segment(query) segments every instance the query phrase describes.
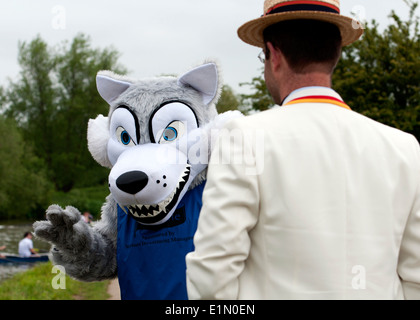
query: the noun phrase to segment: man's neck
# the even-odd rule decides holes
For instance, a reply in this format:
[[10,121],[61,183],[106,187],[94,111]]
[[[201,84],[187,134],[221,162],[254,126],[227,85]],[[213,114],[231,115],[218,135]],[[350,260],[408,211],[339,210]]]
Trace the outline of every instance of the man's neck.
[[283,101],[294,91],[301,88],[306,87],[311,87],[315,86],[332,88],[331,76],[323,73],[312,72],[314,73],[302,74],[293,74],[289,79],[289,81],[285,81],[281,82],[280,89],[280,94]]

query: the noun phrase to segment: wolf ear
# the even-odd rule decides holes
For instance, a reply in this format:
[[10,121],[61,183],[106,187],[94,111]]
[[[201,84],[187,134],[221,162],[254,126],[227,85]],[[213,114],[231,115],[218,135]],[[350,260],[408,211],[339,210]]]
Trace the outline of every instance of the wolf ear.
[[210,62],[197,67],[190,71],[184,74],[178,78],[178,85],[184,85],[189,86],[201,93],[203,100],[204,104],[208,105],[212,102],[216,102],[220,95],[222,86],[221,82],[219,69],[216,63]]
[[108,117],[104,117],[103,115],[99,115],[95,120],[90,119],[88,123],[88,132],[87,136],[88,140],[88,148],[93,158],[101,165],[108,168],[112,168],[112,164],[110,162],[108,158],[107,152],[107,148],[109,137]]
[[122,76],[120,76],[110,71],[102,71],[97,74],[96,80],[97,88],[99,93],[104,100],[109,104],[110,104],[116,99],[134,83]]

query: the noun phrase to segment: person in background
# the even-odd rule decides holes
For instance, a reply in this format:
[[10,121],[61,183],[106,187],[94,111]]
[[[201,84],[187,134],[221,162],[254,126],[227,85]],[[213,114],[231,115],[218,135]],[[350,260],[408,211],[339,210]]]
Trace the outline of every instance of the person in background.
[[[309,1],[266,0],[262,17],[244,24],[238,31],[239,37],[247,43],[262,48],[260,59],[264,64],[267,87],[278,106],[261,113],[231,121],[226,127],[226,134],[235,133],[231,139],[220,138],[212,153],[197,231],[194,238],[195,250],[187,256],[187,283],[189,299],[298,299],[375,299],[420,299],[420,147],[414,136],[384,125],[353,111],[332,88],[332,75],[341,53],[341,48],[357,40],[364,33],[359,23],[340,14],[340,3],[336,0]],[[238,161],[221,161],[213,155],[218,153],[222,159],[233,159]]]
[[34,256],[38,256],[37,252],[33,249],[33,244],[32,237],[33,237],[31,232],[26,232],[24,235],[23,239],[19,242],[19,248],[18,253],[19,251],[19,256],[25,258]]
[[83,221],[84,221],[88,224],[92,224],[91,223],[93,219],[93,216],[88,212],[87,211],[83,213],[82,217]]
[[[6,246],[1,246],[0,249],[0,251],[4,251],[6,248]],[[7,258],[5,256],[0,254],[0,258],[4,258],[2,259]]]

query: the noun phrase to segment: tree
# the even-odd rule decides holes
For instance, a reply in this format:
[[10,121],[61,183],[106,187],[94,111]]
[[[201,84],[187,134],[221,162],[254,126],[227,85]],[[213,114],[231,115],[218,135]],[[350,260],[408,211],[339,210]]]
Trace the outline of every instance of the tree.
[[57,59],[58,98],[58,105],[60,109],[56,121],[61,124],[59,129],[62,133],[62,140],[55,148],[55,160],[52,166],[53,171],[60,173],[60,181],[57,189],[69,191],[76,183],[80,186],[93,185],[107,180],[107,171],[100,167],[92,158],[87,148],[87,124],[90,118],[94,118],[99,114],[104,114],[108,113],[108,107],[98,93],[95,80],[97,72],[101,70],[110,70],[120,73],[125,73],[126,69],[118,65],[119,52],[111,48],[101,49],[92,49],[89,38],[84,35],[80,35],[73,40],[68,49],[65,45]]
[[378,25],[374,20],[367,28],[362,40],[355,43],[351,46],[344,48],[342,58],[336,69],[333,81],[335,89],[341,94],[343,98],[354,110],[383,123],[413,134],[420,140],[420,45],[419,18],[414,15],[419,4],[407,1],[406,2],[410,7],[410,13],[408,21],[402,21],[393,11],[390,16],[393,20],[392,24],[388,26],[382,34],[378,31]]
[[222,91],[221,96],[217,104],[217,109],[218,113],[223,113],[230,110],[237,110],[239,106],[239,102],[238,98],[235,94],[231,87],[227,85],[224,85]]
[[264,69],[262,69],[261,75],[257,77],[254,77],[250,83],[241,83],[240,86],[250,86],[253,93],[241,95],[241,99],[242,111],[247,114],[249,113],[268,110],[268,109],[272,108],[275,104],[266,86],[264,78]]
[[93,185],[106,181],[107,171],[96,164],[90,155],[87,148],[87,123],[90,118],[95,118],[98,114],[107,112],[108,108],[97,92],[95,79],[98,71],[103,70],[112,70],[118,73],[126,73],[125,69],[118,64],[119,54],[114,48],[98,49],[92,48],[89,38],[82,34],[74,38],[71,44],[64,42],[60,47],[51,48],[39,36],[29,43],[19,43],[19,64],[21,68],[20,78],[16,83],[12,82],[4,93],[5,106],[4,111],[9,118],[16,120],[24,135],[24,139],[32,146],[35,154],[45,162],[49,179],[54,182],[56,189],[62,191],[70,191],[76,184],[80,186]]
[[[378,121],[413,134],[420,140],[420,46],[419,17],[415,15],[418,4],[411,1],[405,1],[410,9],[409,21],[403,21],[393,11],[390,16],[394,21],[381,33],[375,20],[368,24],[362,39],[343,49],[342,57],[335,71],[333,78],[333,87],[354,110]],[[248,112],[262,111],[270,108],[274,105],[265,85],[263,74],[254,78],[251,83],[242,84],[251,86],[252,93],[242,97],[244,105],[248,107]]]
[[4,138],[0,140],[0,219],[10,219],[15,218],[26,219],[32,213],[44,214],[44,208],[49,202],[49,198],[52,187],[46,177],[43,161],[35,156],[30,148],[24,141],[14,121],[6,119],[0,115],[0,135]]
[[49,125],[56,116],[56,111],[54,97],[55,95],[51,72],[55,67],[54,57],[48,49],[47,44],[38,37],[29,44],[23,43],[19,43],[19,54],[18,61],[21,68],[21,80],[17,83],[11,83],[9,89],[5,94],[5,100],[6,104],[11,106],[6,110],[6,114],[9,118],[17,120],[18,125],[23,129],[26,141],[33,141],[33,147],[42,152],[36,152],[39,154],[43,153],[42,157],[48,165],[51,165],[52,159],[53,145],[52,141],[54,128]]

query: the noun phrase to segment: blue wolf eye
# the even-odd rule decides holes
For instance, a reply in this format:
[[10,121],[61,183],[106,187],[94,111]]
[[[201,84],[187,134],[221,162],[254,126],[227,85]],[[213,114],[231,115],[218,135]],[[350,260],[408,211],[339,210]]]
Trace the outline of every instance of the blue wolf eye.
[[163,139],[168,142],[173,141],[177,138],[178,134],[177,130],[176,129],[172,127],[167,127],[169,128],[166,128],[163,134]]
[[123,131],[121,134],[121,140],[124,145],[128,145],[131,141],[131,137],[129,135],[127,131]]
[[183,122],[179,121],[174,121],[168,125],[163,131],[163,133],[159,142],[160,144],[169,143],[175,141],[183,136],[185,132],[185,126]]
[[126,146],[131,146],[135,145],[134,141],[133,140],[127,131],[122,127],[118,127],[116,131],[116,136],[118,141],[122,144]]

